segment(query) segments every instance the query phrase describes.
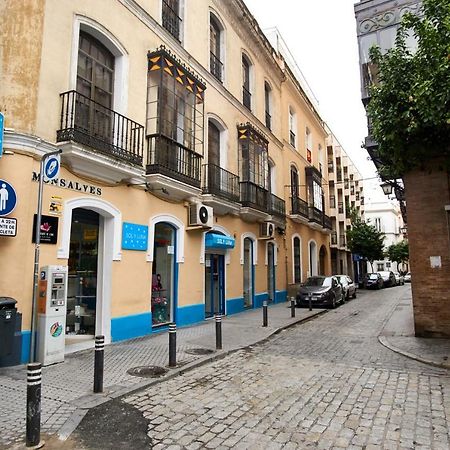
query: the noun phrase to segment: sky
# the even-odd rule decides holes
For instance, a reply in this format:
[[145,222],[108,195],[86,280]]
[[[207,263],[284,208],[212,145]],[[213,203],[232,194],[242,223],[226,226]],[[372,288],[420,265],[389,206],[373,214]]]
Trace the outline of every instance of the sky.
[[[361,100],[359,70],[359,62],[354,11],[354,0],[272,0],[244,0],[247,6],[258,22],[262,30],[276,26],[290,50],[319,103],[319,112],[365,179],[377,176],[373,163],[368,160],[368,153],[360,147],[367,133],[365,113]],[[367,187],[380,184],[377,179],[365,181]]]

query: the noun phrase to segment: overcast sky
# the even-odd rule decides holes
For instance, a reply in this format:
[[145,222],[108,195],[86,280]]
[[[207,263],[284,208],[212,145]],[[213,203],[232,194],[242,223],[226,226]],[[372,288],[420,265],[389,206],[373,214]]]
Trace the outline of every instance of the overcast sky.
[[361,172],[364,178],[375,177],[376,173],[372,162],[367,160],[369,154],[360,147],[367,133],[365,114],[361,101],[359,71],[358,51],[356,35],[356,25],[352,0],[244,0],[248,7],[259,23],[262,29],[277,27],[298,64],[319,102],[319,111],[332,130],[347,153]]

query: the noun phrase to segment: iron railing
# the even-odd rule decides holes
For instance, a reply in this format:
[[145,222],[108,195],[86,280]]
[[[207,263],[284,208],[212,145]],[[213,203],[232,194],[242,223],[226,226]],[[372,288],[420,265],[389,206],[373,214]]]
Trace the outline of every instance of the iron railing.
[[181,24],[182,20],[179,16],[177,12],[173,10],[169,4],[164,0],[162,0],[162,24],[165,29],[173,36],[179,41],[181,41],[180,36]]
[[333,173],[334,171],[334,165],[332,160],[330,161],[328,161],[328,171],[329,173]]
[[142,166],[143,160],[144,136],[144,127],[128,118],[73,90],[60,94],[61,100],[61,107],[60,128],[57,132],[57,142],[72,141],[88,146],[99,152],[126,162]]
[[297,146],[296,145],[296,137],[295,133],[291,130],[290,131],[290,145],[293,147]]
[[266,126],[270,131],[271,129],[271,116],[269,112],[267,110],[265,113],[265,122]]
[[249,90],[244,86],[243,87],[243,105],[249,109],[250,111],[251,109],[251,94]]
[[323,214],[323,228],[331,230],[332,228],[332,221],[330,217],[325,214]]
[[346,235],[344,234],[339,236],[339,242],[341,247],[345,247],[346,245]]
[[331,234],[331,245],[337,245],[337,232],[335,231],[334,230]]
[[224,199],[235,202],[239,202],[240,198],[239,177],[236,175],[214,164],[205,164],[203,167],[203,185],[202,189],[204,194],[211,194]]
[[221,82],[223,81],[223,64],[217,56],[212,52],[210,52],[210,71],[213,76]]
[[146,170],[146,174],[161,174],[196,187],[200,188],[201,170],[201,164],[202,156],[174,141],[162,135],[152,135],[148,137],[148,154]]
[[344,203],[342,202],[338,202],[338,212],[339,214],[343,214],[344,212]]
[[337,182],[342,182],[342,172],[339,166],[337,169],[337,171],[336,178]]
[[324,222],[323,216],[324,216],[322,211],[321,211],[317,208],[313,206],[310,206],[309,209],[309,220],[310,222],[314,222],[323,226],[323,220]]
[[336,199],[334,195],[330,196],[330,208],[336,208]]
[[291,209],[292,207],[291,214],[294,215],[299,215],[307,219],[309,219],[309,215],[308,206],[307,202],[298,197],[291,197]]
[[277,216],[284,219],[286,215],[286,212],[285,201],[282,199],[273,194],[269,194],[269,206],[268,210],[269,214],[276,216]]
[[262,187],[254,183],[247,181],[243,181],[245,182],[240,182],[240,203],[245,207],[250,207],[264,212],[268,212],[268,191]]

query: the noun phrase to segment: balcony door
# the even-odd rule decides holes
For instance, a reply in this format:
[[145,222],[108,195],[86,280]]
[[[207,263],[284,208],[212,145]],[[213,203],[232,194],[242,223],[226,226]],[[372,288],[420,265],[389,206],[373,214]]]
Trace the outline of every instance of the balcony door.
[[291,185],[291,192],[292,210],[293,214],[298,213],[297,209],[297,200],[299,197],[299,179],[298,172],[296,168],[292,166],[290,171]]
[[79,131],[86,133],[87,135],[109,143],[112,139],[112,114],[114,75],[114,55],[101,43],[93,37],[86,33],[80,31],[77,73],[77,96],[75,112],[76,116],[75,124]]

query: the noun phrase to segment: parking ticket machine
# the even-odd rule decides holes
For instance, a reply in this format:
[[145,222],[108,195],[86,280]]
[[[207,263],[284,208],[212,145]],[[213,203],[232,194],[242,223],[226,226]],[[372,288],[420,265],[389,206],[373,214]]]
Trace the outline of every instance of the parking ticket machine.
[[38,356],[39,360],[44,366],[64,361],[65,341],[65,330],[67,303],[67,277],[68,271],[67,266],[59,266],[53,265],[41,268],[38,289]]

